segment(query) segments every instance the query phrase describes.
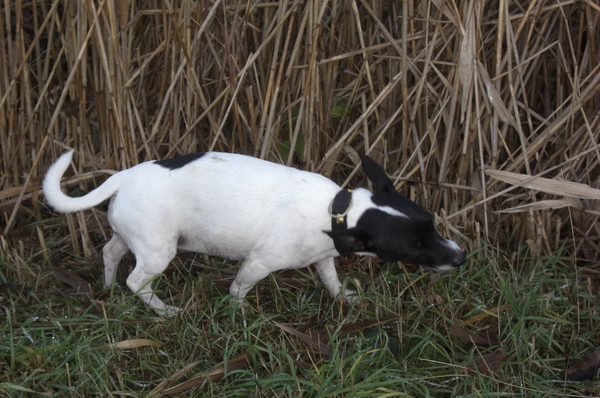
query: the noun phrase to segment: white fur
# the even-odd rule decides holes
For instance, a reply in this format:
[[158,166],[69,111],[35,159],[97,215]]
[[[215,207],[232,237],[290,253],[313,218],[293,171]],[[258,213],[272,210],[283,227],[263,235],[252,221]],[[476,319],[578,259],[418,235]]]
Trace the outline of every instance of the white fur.
[[[43,189],[48,203],[59,212],[73,212],[88,209],[111,197],[108,218],[115,235],[103,249],[105,268],[105,286],[110,286],[120,259],[130,249],[136,256],[136,266],[127,279],[127,284],[143,301],[162,315],[178,312],[179,308],[165,305],[151,290],[152,280],[163,272],[180,249],[244,261],[230,289],[231,294],[241,301],[253,285],[273,271],[306,267],[314,263],[323,283],[335,298],[340,296],[342,285],[335,270],[333,258],[339,255],[331,238],[321,231],[331,229],[331,219],[328,214],[328,206],[340,189],[334,182],[320,175],[241,155],[222,153],[209,153],[179,169],[171,170],[151,162],[146,162],[111,176],[98,188],[82,197],[70,198],[60,190],[60,179],[70,163],[74,151],[69,151],[61,156],[49,169],[43,183]],[[353,227],[362,213],[367,209],[375,206],[370,199],[371,193],[363,188],[353,192],[352,206],[348,215],[348,227]],[[354,302],[357,297],[347,297],[355,292],[345,290],[345,297]]]
[[451,240],[445,239],[445,244],[451,249],[456,251],[460,251],[461,250],[459,246],[455,242]]
[[388,206],[378,206],[379,209],[393,216],[395,216],[405,218],[409,218],[407,215],[399,211]]

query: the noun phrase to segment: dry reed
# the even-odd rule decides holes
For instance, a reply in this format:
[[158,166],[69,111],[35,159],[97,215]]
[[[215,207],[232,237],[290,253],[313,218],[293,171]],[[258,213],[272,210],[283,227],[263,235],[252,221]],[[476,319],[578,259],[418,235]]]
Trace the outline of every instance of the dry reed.
[[[0,5],[0,204],[3,214],[4,241],[17,241],[24,222],[47,217],[38,204],[40,181],[48,165],[68,147],[76,148],[75,166],[80,177],[71,182],[90,190],[93,175],[85,173],[103,168],[121,170],[145,160],[207,150],[239,152],[323,173],[344,184],[356,173],[358,155],[368,153],[383,163],[399,188],[428,209],[440,212],[447,229],[463,233],[462,243],[475,248],[480,227],[489,241],[509,244],[525,240],[535,254],[554,253],[564,244],[568,254],[592,261],[598,261],[600,203],[595,196],[571,196],[570,185],[557,192],[530,189],[531,175],[600,188],[599,173],[600,6],[588,1],[479,2],[474,0],[386,1],[362,0],[340,1],[168,1],[118,2],[113,0],[33,2],[17,0]],[[75,253],[90,255],[90,233],[98,229],[100,217],[91,212],[67,219]],[[519,173],[522,179],[508,181],[501,172]]]

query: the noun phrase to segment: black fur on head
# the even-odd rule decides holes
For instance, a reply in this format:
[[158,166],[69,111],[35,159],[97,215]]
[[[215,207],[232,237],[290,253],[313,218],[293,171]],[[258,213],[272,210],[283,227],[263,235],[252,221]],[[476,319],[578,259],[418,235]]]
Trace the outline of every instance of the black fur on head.
[[460,266],[465,260],[466,256],[454,242],[442,238],[435,229],[433,216],[419,207],[418,205],[396,191],[384,170],[380,165],[368,156],[363,156],[362,161],[362,168],[366,175],[373,184],[374,190],[372,197],[373,207],[368,208],[360,217],[355,227],[343,230],[325,231],[335,241],[338,249],[346,252],[340,254],[346,256],[353,252],[375,254],[383,260],[392,262],[399,261],[419,264],[434,269],[445,270]]

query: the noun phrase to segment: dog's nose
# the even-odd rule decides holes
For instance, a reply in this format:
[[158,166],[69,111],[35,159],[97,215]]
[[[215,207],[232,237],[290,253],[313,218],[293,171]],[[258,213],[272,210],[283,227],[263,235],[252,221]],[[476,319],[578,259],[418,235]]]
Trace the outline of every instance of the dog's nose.
[[457,253],[456,257],[452,260],[455,267],[459,267],[460,266],[466,261],[466,254],[463,252],[461,251]]

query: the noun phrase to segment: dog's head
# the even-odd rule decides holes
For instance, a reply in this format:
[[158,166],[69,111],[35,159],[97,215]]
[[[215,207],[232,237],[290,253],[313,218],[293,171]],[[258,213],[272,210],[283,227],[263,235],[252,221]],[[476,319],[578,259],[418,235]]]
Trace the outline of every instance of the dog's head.
[[372,207],[370,203],[359,216],[356,226],[346,229],[338,229],[325,232],[333,239],[340,254],[346,256],[353,252],[377,255],[382,260],[392,262],[399,261],[418,264],[437,270],[449,270],[459,266],[464,263],[466,256],[455,242],[442,238],[435,229],[433,216],[404,196],[397,192],[381,166],[368,156],[364,156],[362,160],[362,168],[374,187],[374,192],[371,197]]

